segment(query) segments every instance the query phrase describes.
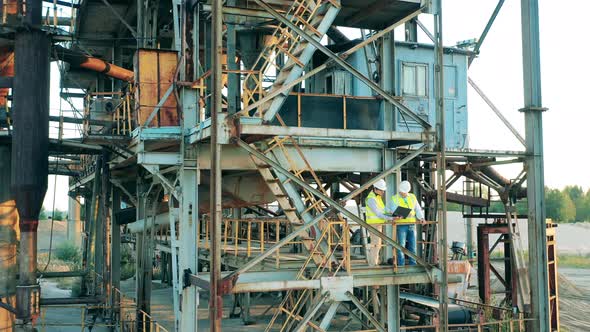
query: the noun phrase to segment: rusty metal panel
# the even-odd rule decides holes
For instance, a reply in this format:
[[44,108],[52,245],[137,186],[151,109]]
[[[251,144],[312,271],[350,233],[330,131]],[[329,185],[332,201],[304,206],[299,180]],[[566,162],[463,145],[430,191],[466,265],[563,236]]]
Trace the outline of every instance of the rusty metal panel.
[[[152,112],[171,85],[172,85],[177,64],[177,52],[173,51],[159,50],[141,49],[136,52],[135,63],[136,86],[135,95],[135,120],[138,125],[144,126],[146,121]],[[177,104],[173,94],[170,95],[159,110],[157,115],[147,126],[151,127],[170,126],[179,126],[179,120],[177,110]]]

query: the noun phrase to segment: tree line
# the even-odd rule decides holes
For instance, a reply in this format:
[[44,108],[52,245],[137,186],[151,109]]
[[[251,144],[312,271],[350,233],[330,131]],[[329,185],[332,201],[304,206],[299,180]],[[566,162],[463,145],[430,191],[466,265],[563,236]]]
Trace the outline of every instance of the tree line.
[[557,222],[568,223],[579,221],[590,221],[590,190],[584,192],[581,186],[571,185],[562,189],[562,190],[545,187],[546,212],[546,216]]
[[62,211],[55,209],[55,210],[52,214],[52,211],[50,210],[45,209],[45,207],[42,207],[39,218],[41,220],[46,220],[51,219],[52,215],[54,220],[61,221],[65,221],[67,218],[67,213],[66,211]]
[[[569,185],[561,190],[553,188],[545,187],[546,218],[551,218],[554,222],[563,223],[590,221],[590,190],[584,191],[579,185]],[[505,213],[503,204],[498,201],[493,201],[488,208],[488,212],[493,213]],[[515,206],[517,213],[525,216],[528,212],[528,208],[526,199],[518,202]],[[448,203],[448,211],[469,211],[467,207],[463,208],[460,204],[452,203]]]

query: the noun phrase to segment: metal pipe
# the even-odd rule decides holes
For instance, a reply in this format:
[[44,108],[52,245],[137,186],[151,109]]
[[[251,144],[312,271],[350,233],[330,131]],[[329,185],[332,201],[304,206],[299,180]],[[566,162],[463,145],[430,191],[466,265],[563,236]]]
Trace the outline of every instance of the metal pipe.
[[18,324],[27,327],[38,309],[36,301],[39,293],[39,286],[36,279],[37,261],[37,229],[39,215],[47,187],[48,163],[48,131],[50,64],[49,52],[50,48],[50,39],[46,32],[34,28],[41,24],[41,0],[27,1],[27,14],[24,21],[31,28],[18,31],[15,36],[15,77],[13,83],[13,105],[12,118],[14,126],[12,141],[12,187],[20,219],[19,224],[21,235],[19,254],[19,269],[20,277],[17,288],[17,316]]
[[55,278],[62,278],[77,277],[86,276],[88,273],[88,271],[82,270],[78,271],[74,271],[52,272],[37,272],[37,276],[40,278],[46,279]]
[[101,303],[104,299],[100,297],[80,297],[76,298],[40,298],[40,306],[65,305],[76,304],[97,304]]
[[129,82],[133,82],[134,78],[134,72],[107,62],[98,58],[88,56],[80,52],[57,45],[53,47],[58,59],[68,63],[71,65],[90,70],[101,73],[114,78]]

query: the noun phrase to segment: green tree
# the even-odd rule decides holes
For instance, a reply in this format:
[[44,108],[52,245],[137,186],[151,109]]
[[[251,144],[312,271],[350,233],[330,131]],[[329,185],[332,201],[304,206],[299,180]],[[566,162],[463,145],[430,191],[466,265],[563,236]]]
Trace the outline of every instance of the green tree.
[[580,221],[590,221],[590,190],[588,190],[585,194],[583,198],[577,203],[576,204],[576,219]]
[[563,192],[569,196],[572,200],[574,203],[584,198],[585,195],[582,188],[580,186],[576,185],[569,185],[564,188]]
[[560,221],[569,222],[575,222],[576,220],[576,206],[573,201],[568,194],[564,193],[562,193],[562,200],[561,202],[559,212],[560,210]]
[[39,216],[39,220],[44,220],[48,219],[47,210],[43,207],[42,206]]
[[564,188],[563,193],[569,196],[573,202],[575,206],[576,212],[576,220],[583,220],[582,217],[584,213],[582,211],[586,195],[583,190],[579,185],[569,185]]
[[545,186],[545,193],[546,213],[546,217],[551,219],[556,222],[561,220],[560,212],[560,208],[562,203],[563,197],[562,193],[556,189],[551,189]]

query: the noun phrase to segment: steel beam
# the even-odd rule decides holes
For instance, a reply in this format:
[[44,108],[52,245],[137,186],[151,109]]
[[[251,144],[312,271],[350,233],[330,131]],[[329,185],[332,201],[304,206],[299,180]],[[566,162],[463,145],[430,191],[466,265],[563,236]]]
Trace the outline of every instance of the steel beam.
[[324,303],[325,303],[329,296],[329,292],[326,292],[322,294],[315,300],[311,302],[313,302],[313,306],[305,315],[294,329],[293,331],[298,332],[303,332],[307,330],[307,325],[315,315],[321,308]]
[[211,233],[210,289],[209,310],[210,332],[220,332],[223,309],[222,293],[220,288],[221,276],[221,247],[222,204],[221,153],[221,124],[219,116],[222,111],[223,104],[222,95],[222,69],[223,47],[222,39],[223,23],[222,0],[212,0],[212,9],[211,38],[212,42],[211,55],[212,62],[211,75],[212,94],[211,121],[211,160],[210,183],[210,216],[209,220]]
[[446,141],[444,85],[444,51],[442,25],[442,0],[435,0],[433,3],[433,17],[435,44],[434,50],[435,62],[435,82],[436,128],[436,150],[437,154],[436,163],[437,169],[436,174],[437,196],[438,245],[438,258],[439,266],[442,271],[442,276],[439,289],[439,327],[440,331],[444,332],[448,331],[448,278],[447,269],[448,253],[447,230],[447,209],[446,186]]
[[508,121],[502,113],[496,106],[485,94],[477,84],[468,76],[468,82],[478,94],[486,103],[504,124],[514,135],[522,144],[524,146],[526,146],[525,140],[520,134],[516,128]]
[[137,38],[137,32],[119,13],[107,0],[102,0],[102,1],[111,11],[120,21],[123,25],[124,24],[131,33],[133,37]]
[[382,332],[386,332],[385,328],[371,313],[361,302],[358,298],[355,297],[352,293],[348,292],[346,294],[355,306],[365,315],[377,330],[377,331]]
[[479,53],[480,48],[484,41],[496,18],[504,3],[504,0],[499,0],[498,3],[495,8],[482,33],[478,39],[476,44],[473,50],[473,54],[469,57],[468,62],[468,67],[470,66],[475,58]]
[[521,0],[522,47],[523,57],[523,79],[524,101],[525,132],[526,150],[530,156],[527,160],[527,191],[529,216],[528,221],[529,271],[531,290],[531,315],[534,319],[530,330],[541,332],[550,332],[550,323],[547,260],[547,245],[545,212],[544,179],[543,138],[542,116],[544,109],[542,105],[542,92],[540,62],[539,17],[538,0]]

